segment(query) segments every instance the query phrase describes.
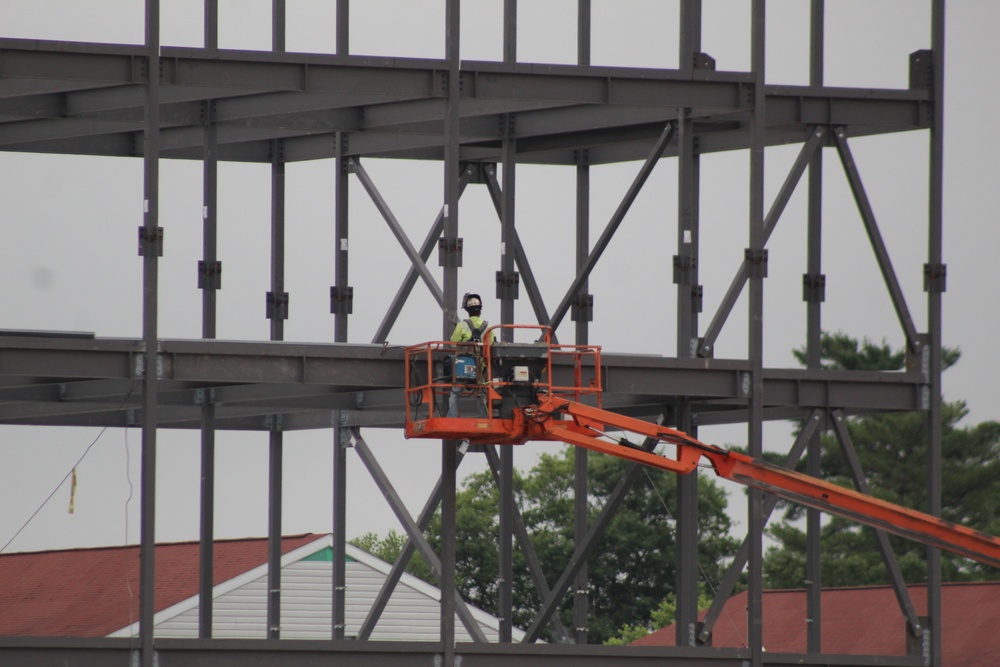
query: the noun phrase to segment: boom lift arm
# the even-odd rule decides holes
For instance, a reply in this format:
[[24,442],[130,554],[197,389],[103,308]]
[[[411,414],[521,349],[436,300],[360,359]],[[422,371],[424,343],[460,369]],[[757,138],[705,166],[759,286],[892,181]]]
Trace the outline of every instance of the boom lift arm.
[[[703,443],[678,431],[566,400],[549,398],[537,406],[540,411],[568,416],[569,420],[545,419],[545,439],[561,441],[680,474],[690,473],[704,457],[718,476],[747,486],[754,487],[800,504],[841,516],[996,567],[1000,569],[1000,538],[950,522],[791,470],[754,459],[748,456]],[[676,445],[676,459],[667,458],[622,442],[608,442],[599,438],[597,425],[601,422],[602,428],[623,429]]]
[[[457,382],[454,377],[434,377],[435,357],[466,351],[448,343],[429,343],[406,349],[410,371],[407,378],[407,437],[460,439],[475,444],[521,444],[530,440],[558,441],[680,474],[688,474],[707,461],[718,476],[792,501],[854,520],[1000,569],[1000,539],[942,519],[700,441],[681,431],[600,409],[600,349],[589,346],[564,346],[551,344],[547,329],[540,342],[527,345],[495,344],[487,333],[485,345],[472,350],[482,373],[474,382]],[[484,405],[485,416],[442,416],[441,398],[459,392]],[[635,434],[671,445],[676,449],[672,458],[642,448],[623,437],[610,437],[609,432]],[[572,359],[573,386],[554,385],[552,359],[564,356]]]

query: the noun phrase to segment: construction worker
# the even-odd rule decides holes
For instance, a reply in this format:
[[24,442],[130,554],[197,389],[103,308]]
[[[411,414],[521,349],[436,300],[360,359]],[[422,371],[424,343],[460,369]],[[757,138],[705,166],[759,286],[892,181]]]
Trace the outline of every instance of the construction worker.
[[[462,308],[468,313],[469,317],[459,322],[453,331],[449,341],[456,343],[466,343],[481,344],[483,336],[490,324],[481,318],[482,306],[482,298],[476,293],[466,293],[463,297]],[[448,417],[458,417],[459,397],[482,391],[478,388],[473,391],[454,385],[449,400]],[[477,416],[482,417],[486,416],[485,402],[477,401]],[[485,365],[480,362],[479,374],[485,372]],[[490,332],[490,343],[495,342],[495,334]],[[476,357],[481,358],[481,351],[477,351]]]

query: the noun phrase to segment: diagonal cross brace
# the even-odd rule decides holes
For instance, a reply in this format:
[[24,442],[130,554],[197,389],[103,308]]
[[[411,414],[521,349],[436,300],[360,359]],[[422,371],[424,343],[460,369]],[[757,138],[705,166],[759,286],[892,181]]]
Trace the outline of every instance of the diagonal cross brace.
[[348,169],[356,175],[390,228],[392,232],[410,260],[412,266],[416,269],[441,308],[445,310],[445,304],[443,291],[428,269],[426,264],[412,244],[396,218],[368,174],[357,159],[353,158],[348,161]]
[[[541,630],[549,621],[557,609],[559,603],[602,536],[645,466],[639,463],[631,462],[606,503],[571,558],[567,566],[548,597],[544,600],[541,608],[522,639],[523,643],[533,643],[538,639]],[[641,447],[644,451],[652,451],[661,440],[657,438],[646,437]]]
[[[515,506],[514,511],[513,524],[516,536],[523,552],[540,599],[544,600],[548,598],[550,593],[542,568],[519,510]],[[487,446],[484,450],[495,482],[499,489],[500,483],[500,462],[494,446]],[[554,614],[550,622],[562,642],[568,642],[568,633],[559,616]]]
[[[406,275],[372,341],[374,343],[384,343],[401,310],[404,303],[409,296],[420,274],[416,265],[411,264]],[[443,206],[430,229],[418,253],[424,266],[432,253],[443,230],[444,225]],[[471,166],[467,166],[462,172],[459,179],[459,198],[463,194],[466,187],[470,181],[473,171]]]
[[[396,516],[412,541],[416,542],[417,548],[438,579],[441,575],[441,563],[414,520],[406,509],[401,499],[391,484],[360,434],[359,430],[355,428],[353,432],[355,443],[355,449]],[[478,642],[485,642],[486,638],[465,602],[456,590],[455,595],[455,609],[463,624],[474,640]]]
[[[749,536],[745,537],[718,587],[714,592],[713,600],[698,628],[698,641],[702,643],[707,642],[722,611],[725,603],[730,596],[747,562],[749,554]],[[793,468],[801,458],[809,441],[819,425],[822,412],[816,408],[805,423],[783,462],[784,468]],[[766,523],[780,499],[776,496],[768,494],[764,498],[762,512],[763,519],[762,524]]]
[[667,123],[651,150],[614,214],[578,273],[563,299],[554,312],[548,324],[554,332],[577,297],[584,283],[589,277],[596,265],[655,166],[673,137],[675,127],[673,123]]
[[846,128],[840,127],[834,130],[837,150],[875,255],[894,308],[907,341],[908,349],[912,352],[917,350],[917,332],[887,251],[859,172],[847,141]]
[[[411,537],[407,541],[386,578],[380,591],[361,626],[358,633],[357,639],[363,641],[369,639],[385,608],[389,599],[416,550],[416,544]],[[430,524],[442,498],[442,480],[440,476],[417,520],[418,528],[422,534]],[[456,469],[460,464],[464,455],[460,448],[456,460]]]
[[[514,231],[514,256],[538,322],[543,325],[550,320],[541,293],[517,231]],[[484,170],[487,176],[487,187],[500,222],[502,223],[502,189],[496,178],[495,169],[487,166]]]
[[[910,595],[885,531],[872,528],[877,547],[884,562],[894,590],[900,609],[905,617],[909,631],[915,637],[920,637],[922,632],[921,626]],[[838,442],[851,471],[851,476],[857,490],[870,496],[870,490],[841,411],[837,410],[833,414],[833,423]]]
[[[815,127],[808,141],[803,146],[764,220],[764,232],[763,245],[765,246],[804,172],[826,136],[826,130],[821,127]],[[747,264],[745,259],[741,264],[705,333],[704,339],[700,346],[699,353],[703,356],[710,356],[711,351],[741,292],[749,276]]]

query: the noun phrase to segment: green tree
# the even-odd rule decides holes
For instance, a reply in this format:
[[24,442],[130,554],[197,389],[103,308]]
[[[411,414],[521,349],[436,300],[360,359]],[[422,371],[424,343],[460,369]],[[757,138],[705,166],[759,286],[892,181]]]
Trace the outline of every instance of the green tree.
[[[608,645],[627,645],[655,631],[666,627],[675,622],[676,614],[676,597],[673,593],[663,599],[657,608],[651,611],[648,622],[644,624],[627,624],[621,627],[616,635],[604,642]],[[706,610],[711,604],[711,599],[703,590],[699,592],[698,610]]]
[[[942,410],[942,518],[993,534],[1000,534],[1000,423],[992,421],[965,428],[958,425],[968,412],[964,401],[946,402]],[[927,416],[922,412],[858,415],[847,420],[847,428],[871,490],[875,496],[900,505],[927,511]],[[846,519],[831,516],[821,529],[823,586],[888,584],[885,567],[876,549],[871,530]],[[784,521],[770,524],[767,532],[779,545],[769,548],[764,563],[765,586],[776,588],[802,587],[805,572],[806,536],[795,524],[805,511],[799,506],[785,503]],[[904,366],[905,353],[866,340],[861,343],[843,334],[824,334],[822,339],[823,367],[832,369],[899,370]],[[925,546],[912,541],[890,535],[890,541],[906,582],[920,582],[926,578]],[[942,551],[942,573],[945,581],[1000,579],[998,570]],[[850,472],[836,438],[827,434],[822,437],[821,475],[826,479],[853,488]],[[960,354],[957,350],[944,350],[943,367],[948,368],[958,361]],[[800,361],[805,360],[803,351],[795,352]]]
[[[622,627],[647,618],[675,588],[675,474],[650,469],[642,472],[589,559],[590,599],[589,641],[600,644],[619,632]],[[569,447],[557,454],[543,454],[528,475],[514,474],[515,499],[550,587],[569,561],[574,550],[573,529],[574,503],[574,457]],[[458,496],[456,573],[457,585],[467,601],[493,613],[498,613],[498,494],[489,472],[467,477]],[[734,553],[738,543],[730,537],[725,492],[710,479],[702,478],[699,485],[700,519],[700,567],[703,576],[713,583],[719,581],[725,561]],[[588,456],[591,520],[595,519],[614,489],[628,464],[611,456]],[[529,573],[523,549],[514,548],[514,624],[526,628],[542,605]],[[571,596],[567,595],[560,609],[564,623],[571,624]],[[429,535],[439,535],[436,524]]]
[[[354,545],[389,563],[394,563],[398,558],[408,540],[407,536],[392,529],[385,537],[381,537],[372,531],[350,541]],[[406,568],[407,572],[427,582],[436,584],[432,570],[418,553],[414,553]]]

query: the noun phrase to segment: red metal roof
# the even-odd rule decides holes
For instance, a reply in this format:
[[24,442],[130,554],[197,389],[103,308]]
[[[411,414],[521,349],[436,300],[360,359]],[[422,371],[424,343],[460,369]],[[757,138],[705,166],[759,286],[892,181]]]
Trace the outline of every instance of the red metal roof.
[[[56,636],[95,637],[104,636],[137,621],[139,614],[139,546],[131,546],[0,554],[0,636]],[[198,593],[200,545],[196,542],[158,544],[155,551],[156,581],[154,599],[157,612]],[[216,585],[266,563],[268,559],[266,538],[215,541],[213,581]],[[323,537],[314,533],[283,538],[282,547],[283,554]]]
[[[906,655],[905,623],[891,586],[829,589],[823,590],[821,599],[822,631],[822,652],[828,654],[867,655]],[[945,665],[957,667],[996,667],[1000,653],[1000,633],[996,629],[1000,624],[1000,581],[951,583],[942,585],[942,650]],[[804,590],[775,590],[763,592],[763,629],[764,649],[770,653],[806,653],[806,594]],[[746,591],[728,600],[714,628],[713,645],[719,647],[746,647]],[[656,646],[675,646],[675,627],[671,625],[636,641],[633,645]],[[912,585],[908,587],[917,615],[926,616],[927,590],[926,585]]]

